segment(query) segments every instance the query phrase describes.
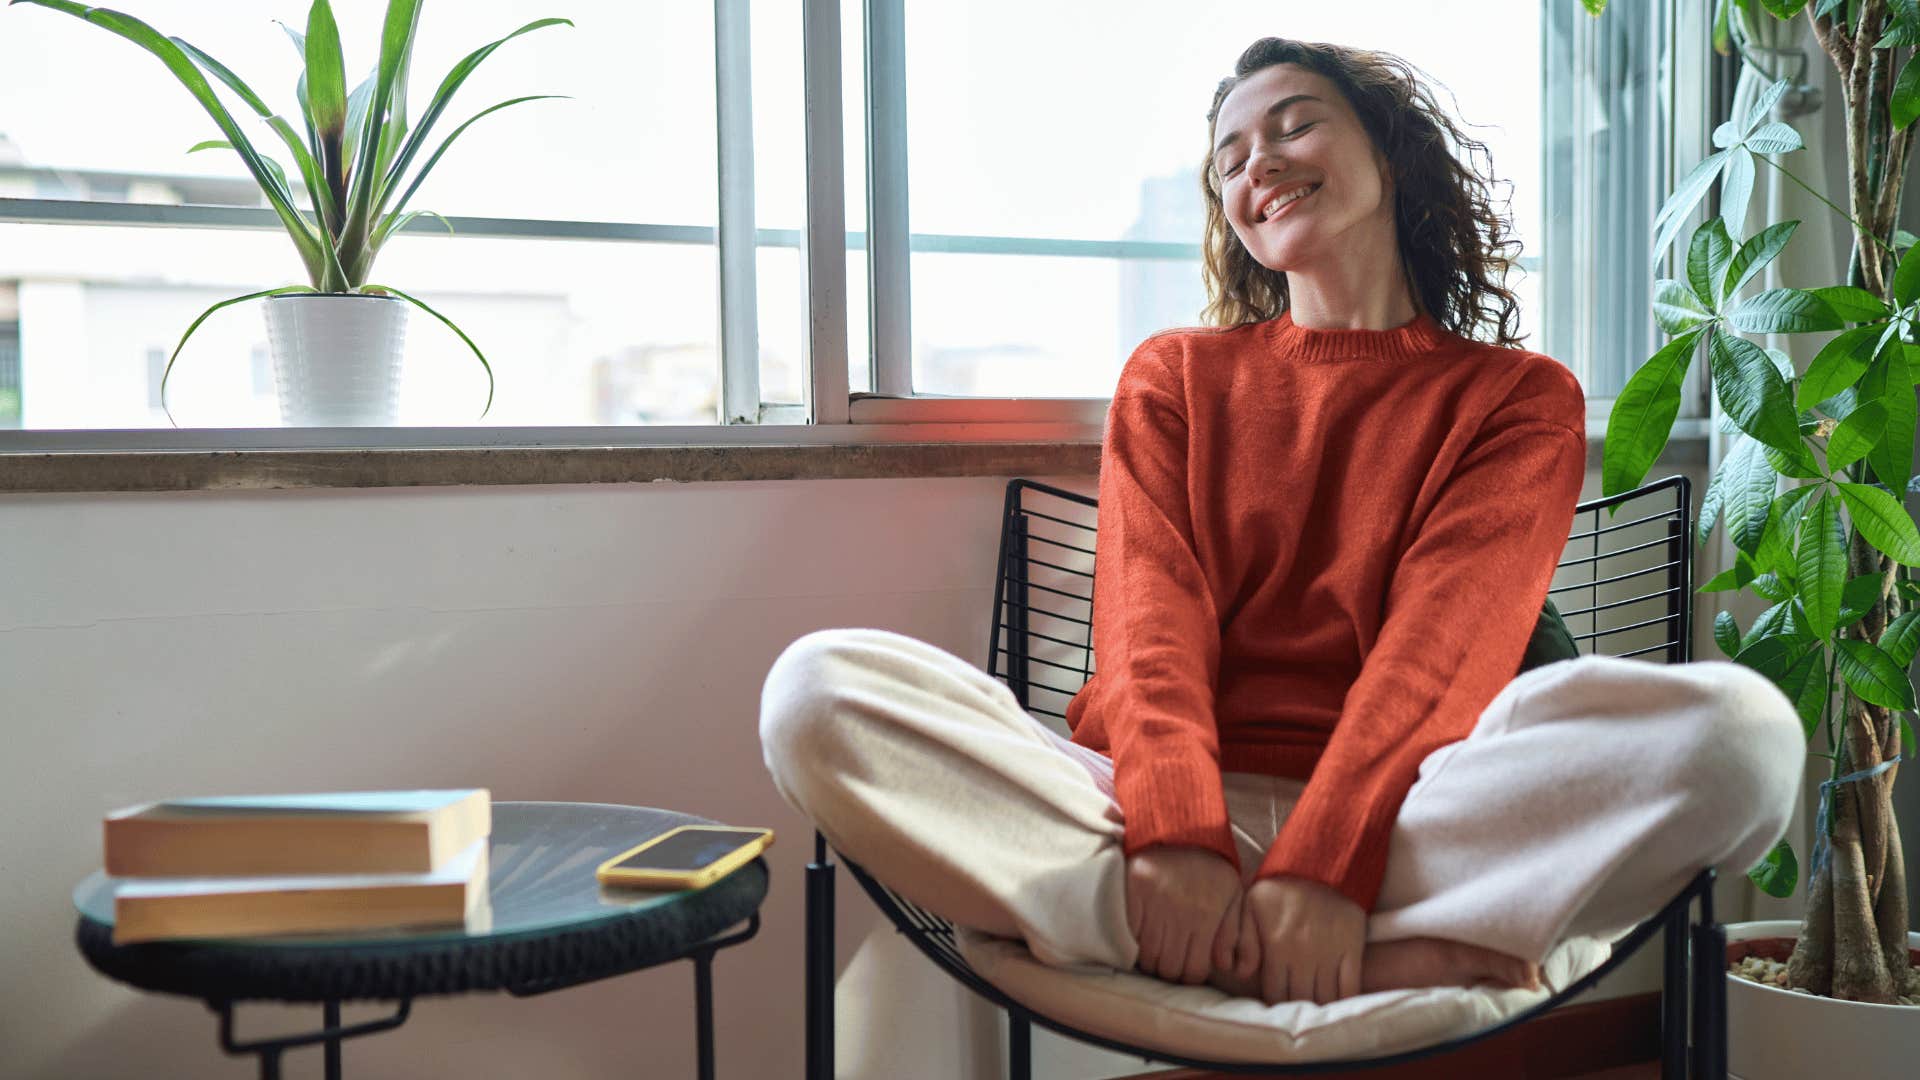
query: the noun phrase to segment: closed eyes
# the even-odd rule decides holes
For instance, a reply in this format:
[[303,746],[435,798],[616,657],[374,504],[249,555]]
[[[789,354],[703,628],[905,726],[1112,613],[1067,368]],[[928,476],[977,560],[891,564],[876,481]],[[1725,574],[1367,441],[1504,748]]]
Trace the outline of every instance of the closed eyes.
[[[1282,135],[1281,138],[1292,138],[1317,125],[1318,121],[1306,123]],[[1235,163],[1232,169],[1222,174],[1224,178],[1238,174],[1245,162]]]

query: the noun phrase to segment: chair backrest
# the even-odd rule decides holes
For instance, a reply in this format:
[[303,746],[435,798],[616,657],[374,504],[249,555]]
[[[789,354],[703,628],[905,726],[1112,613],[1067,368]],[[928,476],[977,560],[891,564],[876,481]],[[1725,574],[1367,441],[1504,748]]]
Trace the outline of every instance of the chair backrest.
[[[1678,474],[1615,496],[1580,503],[1549,593],[1581,652],[1682,662],[1691,660],[1692,540],[1689,478]],[[1023,479],[1008,484],[1001,533],[988,671],[1007,683],[1030,713],[1064,719],[1066,705],[1096,669],[1091,638],[1097,501],[1088,496]]]

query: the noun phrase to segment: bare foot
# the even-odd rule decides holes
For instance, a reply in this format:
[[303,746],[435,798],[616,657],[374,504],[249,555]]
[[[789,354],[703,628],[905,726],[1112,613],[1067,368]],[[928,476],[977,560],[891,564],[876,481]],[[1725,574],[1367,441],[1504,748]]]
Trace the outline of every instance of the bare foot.
[[1367,945],[1362,965],[1362,992],[1436,986],[1470,986],[1486,980],[1506,987],[1538,989],[1539,965],[1503,953],[1461,942],[1435,938],[1415,938]]

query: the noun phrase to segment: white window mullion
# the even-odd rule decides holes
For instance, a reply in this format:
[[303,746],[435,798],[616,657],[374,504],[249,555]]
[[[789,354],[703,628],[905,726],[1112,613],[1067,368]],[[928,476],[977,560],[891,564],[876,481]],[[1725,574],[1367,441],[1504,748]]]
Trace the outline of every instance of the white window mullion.
[[714,0],[718,193],[719,332],[722,424],[757,423],[761,404],[758,345],[755,198],[751,88],[750,19],[748,0]]
[[904,397],[912,395],[909,208],[904,27],[904,0],[866,0],[868,239],[872,356],[876,394]]
[[808,309],[807,350],[808,401],[814,424],[845,424],[849,422],[849,391],[846,274],[847,248],[844,173],[844,142],[842,109],[839,0],[803,0],[803,28],[807,212],[804,263]]

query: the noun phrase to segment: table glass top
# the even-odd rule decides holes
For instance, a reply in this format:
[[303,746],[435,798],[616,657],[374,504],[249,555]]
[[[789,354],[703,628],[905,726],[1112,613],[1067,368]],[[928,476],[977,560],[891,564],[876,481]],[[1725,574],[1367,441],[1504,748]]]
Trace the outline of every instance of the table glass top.
[[[496,938],[545,931],[564,925],[583,925],[653,907],[688,902],[700,891],[657,892],[602,886],[594,875],[599,863],[672,828],[689,824],[714,824],[707,819],[660,809],[589,803],[500,802],[493,804],[490,844],[489,903],[464,926],[303,936],[283,935],[245,939],[221,939],[221,946],[278,948],[420,943],[486,936]],[[84,917],[109,925],[113,923],[115,880],[96,870],[73,889],[74,905]]]

